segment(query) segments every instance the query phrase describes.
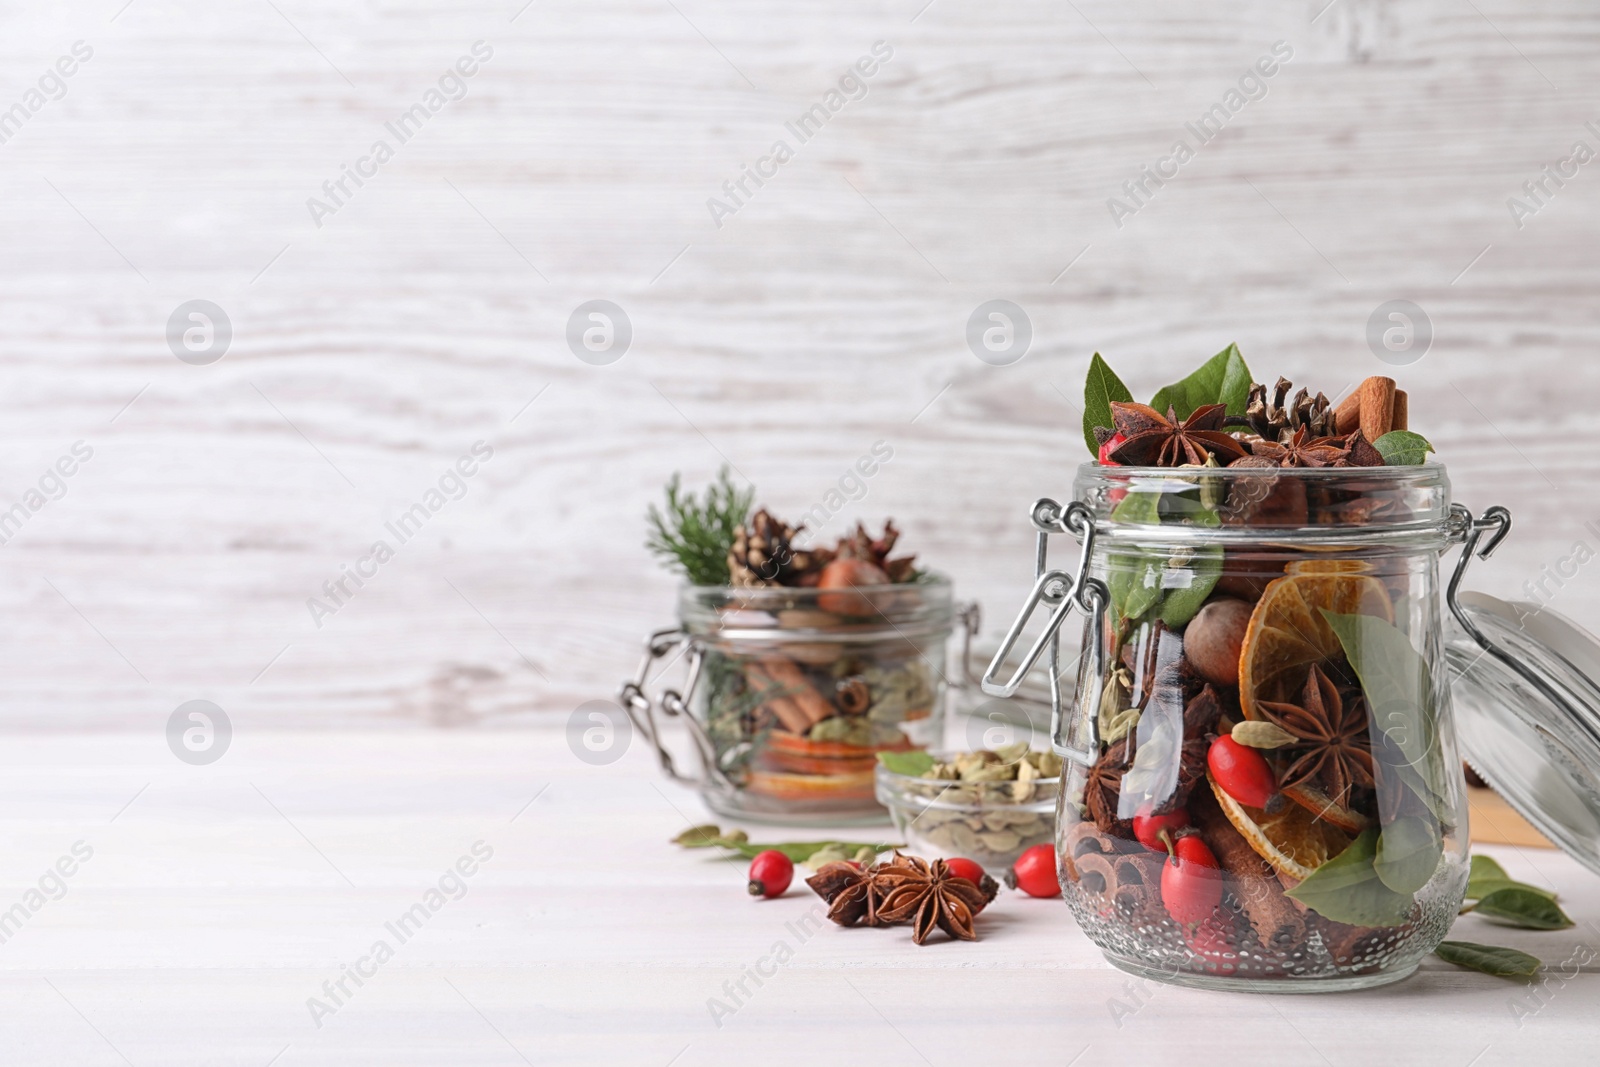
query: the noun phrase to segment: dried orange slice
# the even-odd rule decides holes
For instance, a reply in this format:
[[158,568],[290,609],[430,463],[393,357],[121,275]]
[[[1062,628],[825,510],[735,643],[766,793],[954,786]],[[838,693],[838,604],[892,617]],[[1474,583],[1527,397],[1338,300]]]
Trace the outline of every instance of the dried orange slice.
[[787,800],[869,799],[874,796],[875,771],[826,775],[800,774],[751,769],[744,785],[750,793]]
[[1353,838],[1330,823],[1319,821],[1305,808],[1298,804],[1286,804],[1277,815],[1242,805],[1211,780],[1211,789],[1227,818],[1257,853],[1270,863],[1274,869],[1299,881],[1308,877],[1313,871],[1348,847]]
[[1284,570],[1290,575],[1335,574],[1372,574],[1376,569],[1372,563],[1366,561],[1353,559],[1307,559],[1290,562]]
[[1338,804],[1322,790],[1309,783],[1302,783],[1283,790],[1284,796],[1311,813],[1314,817],[1330,823],[1352,835],[1357,834],[1371,825],[1371,820],[1366,816]]
[[[1256,701],[1285,702],[1297,699],[1303,688],[1311,665],[1343,659],[1343,647],[1321,613],[1323,609],[1340,614],[1367,614],[1393,622],[1393,603],[1382,581],[1364,574],[1346,573],[1290,574],[1270,582],[1253,612],[1241,647],[1239,681],[1241,707],[1247,718],[1257,718]],[[1313,564],[1357,561],[1299,561]]]

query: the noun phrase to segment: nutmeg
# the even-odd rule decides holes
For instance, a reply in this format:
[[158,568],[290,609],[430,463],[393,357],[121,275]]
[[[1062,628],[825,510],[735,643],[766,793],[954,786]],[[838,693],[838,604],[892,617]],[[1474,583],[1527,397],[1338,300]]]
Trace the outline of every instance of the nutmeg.
[[[869,561],[852,558],[842,558],[831,561],[823,570],[817,587],[823,590],[842,590],[890,584],[890,578],[884,570]],[[824,611],[847,616],[870,616],[878,613],[871,598],[853,592],[825,592],[818,596],[818,606]]]
[[1184,633],[1183,654],[1196,674],[1215,685],[1236,686],[1239,681],[1239,665],[1241,648],[1253,610],[1252,605],[1244,601],[1231,598],[1217,598],[1207,603],[1189,623]]

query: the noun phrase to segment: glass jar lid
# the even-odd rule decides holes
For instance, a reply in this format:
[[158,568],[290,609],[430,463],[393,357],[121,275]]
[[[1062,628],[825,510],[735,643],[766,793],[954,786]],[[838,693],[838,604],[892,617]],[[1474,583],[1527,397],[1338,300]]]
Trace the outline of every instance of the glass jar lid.
[[1468,763],[1540,832],[1594,872],[1600,873],[1600,683],[1600,639],[1547,607],[1524,602],[1507,602],[1481,593],[1463,592],[1456,599],[1457,617],[1451,621],[1446,646],[1461,749]]

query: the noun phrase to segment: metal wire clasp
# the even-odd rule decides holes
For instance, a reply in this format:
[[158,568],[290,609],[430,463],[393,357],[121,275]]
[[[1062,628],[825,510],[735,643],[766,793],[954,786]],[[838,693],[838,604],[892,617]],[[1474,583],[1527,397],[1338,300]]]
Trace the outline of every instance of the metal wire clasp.
[[[981,680],[981,688],[990,696],[1010,698],[1047,650],[1052,713],[1052,737],[1057,753],[1079,762],[1093,763],[1097,748],[1094,713],[1087,717],[1091,743],[1082,750],[1072,746],[1063,728],[1071,725],[1063,717],[1059,659],[1059,633],[1061,625],[1076,607],[1092,617],[1095,623],[1090,644],[1095,669],[1093,681],[1081,695],[1080,703],[1097,699],[1104,682],[1104,651],[1100,631],[1110,594],[1102,581],[1088,577],[1095,539],[1093,514],[1087,505],[1076,501],[1064,507],[1050,498],[1040,498],[1029,513],[1037,532],[1036,582]],[[1002,683],[997,678],[1035,611],[1042,604],[1053,607],[1050,617],[1011,677]],[[1047,569],[1048,537],[1057,531],[1077,538],[1081,546],[1076,573]]]
[[[645,653],[635,677],[623,683],[619,691],[619,701],[635,727],[654,747],[664,773],[674,780],[702,786],[711,783],[727,785],[726,779],[718,768],[714,746],[700,723],[687,711],[699,679],[705,651],[685,630],[675,628],[654,632],[647,641]],[[684,644],[688,646],[688,672],[682,691],[668,689],[661,694],[660,705],[665,716],[684,718],[702,764],[702,776],[696,776],[679,772],[660,735],[652,701],[645,690],[653,664]]]

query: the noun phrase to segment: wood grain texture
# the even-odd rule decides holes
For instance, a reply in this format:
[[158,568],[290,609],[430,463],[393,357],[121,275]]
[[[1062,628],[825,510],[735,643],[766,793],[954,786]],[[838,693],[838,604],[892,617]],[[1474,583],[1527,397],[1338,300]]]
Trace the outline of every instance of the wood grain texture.
[[[240,725],[411,722],[451,724],[571,708],[611,691],[649,630],[670,621],[672,583],[642,550],[642,511],[674,469],[701,480],[729,461],[779,511],[805,511],[877,439],[895,450],[857,511],[899,521],[909,544],[984,604],[991,633],[1019,601],[1031,571],[1026,508],[1037,495],[1064,495],[1082,454],[1076,405],[1089,354],[1098,349],[1144,394],[1234,340],[1257,369],[1336,391],[1385,367],[1366,347],[1367,317],[1387,299],[1417,301],[1437,333],[1425,359],[1392,372],[1470,506],[1510,505],[1519,529],[1474,584],[1508,596],[1592,535],[1600,319],[1595,309],[1598,174],[1585,166],[1518,230],[1505,201],[1591,134],[1600,15],[1577,1],[1353,0],[1183,10],[1160,4],[917,1],[786,5],[650,0],[604,3],[195,4],[109,0],[86,5],[9,5],[0,14],[1,106],[17,100],[75,40],[95,55],[0,148],[0,510],[81,439],[95,455],[0,551],[0,720],[17,727],[149,726],[193,696],[218,700]],[[479,439],[495,458],[320,630],[305,606]],[[305,205],[479,39],[494,49],[480,73],[319,229]],[[1120,229],[1106,204],[1281,39],[1294,59]],[[719,229],[705,205],[881,39],[893,59]],[[1035,328],[1032,350],[1014,367],[981,364],[964,343],[967,315],[994,297],[1022,304]],[[167,351],[164,324],[181,301],[204,297],[225,308],[236,335],[221,363],[189,367]],[[632,348],[614,366],[584,365],[563,341],[571,310],[595,297],[621,303],[635,327]],[[1554,593],[1555,607],[1600,628],[1600,590],[1586,567]]]
[[[980,941],[912,946],[908,931],[803,927],[818,903],[803,886],[772,902],[748,899],[743,865],[672,847],[668,838],[708,816],[690,792],[662,783],[642,744],[608,767],[587,767],[569,753],[557,721],[523,730],[251,732],[212,767],[184,767],[138,732],[82,736],[6,734],[0,750],[0,884],[7,909],[79,840],[93,853],[0,949],[0,1041],[8,1066],[117,1063],[256,1067],[346,1064],[815,1064],[817,1041],[872,1049],[875,1063],[972,1063],[1001,1046],[1052,1050],[1055,1060],[1131,1055],[1139,1061],[1274,1067],[1287,1062],[1393,1062],[1442,1066],[1587,1062],[1599,992],[1591,925],[1549,933],[1508,930],[1471,915],[1456,923],[1454,938],[1520,947],[1550,965],[1542,986],[1490,978],[1430,959],[1405,983],[1369,993],[1262,999],[1139,984],[1107,965],[1061,903],[1004,892],[979,919]],[[1600,882],[1562,853],[1489,847],[1513,876],[1554,888],[1581,924],[1600,909]],[[403,945],[388,928],[480,842],[493,853]],[[390,958],[316,1026],[307,1002],[383,939],[395,947]],[[766,976],[758,987],[743,972],[759,965]],[[723,985],[745,980],[737,1005]],[[772,966],[780,940],[793,956]],[[714,1017],[713,998],[734,1010]]]

